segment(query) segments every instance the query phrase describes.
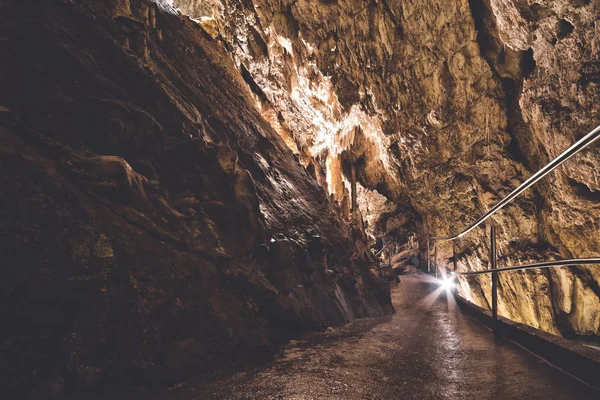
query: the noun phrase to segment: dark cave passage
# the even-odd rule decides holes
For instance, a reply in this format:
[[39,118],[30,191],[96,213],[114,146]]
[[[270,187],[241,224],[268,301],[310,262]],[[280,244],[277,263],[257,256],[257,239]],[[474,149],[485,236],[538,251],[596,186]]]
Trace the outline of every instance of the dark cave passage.
[[[598,7],[597,2],[558,0],[527,5],[520,1],[431,1],[189,0],[23,1],[5,0],[0,3],[0,153],[2,191],[0,197],[2,331],[0,392],[13,399],[81,398],[121,396],[169,398],[421,398],[522,397],[538,392],[559,398],[588,395],[584,388],[479,326],[456,309],[449,309],[444,296],[423,305],[433,288],[420,282],[429,274],[482,272],[492,266],[490,228],[482,226],[451,244],[433,240],[458,234],[600,122]],[[487,220],[497,229],[497,256],[499,268],[544,261],[596,257],[600,250],[599,146],[594,143]],[[581,263],[545,271],[517,271],[498,275],[498,284],[492,287],[489,275],[455,276],[456,296],[486,310],[496,303],[500,317],[590,352],[600,335],[600,302],[598,265]],[[465,384],[482,368],[487,371],[481,384]],[[258,364],[247,363],[256,354],[262,355]]]

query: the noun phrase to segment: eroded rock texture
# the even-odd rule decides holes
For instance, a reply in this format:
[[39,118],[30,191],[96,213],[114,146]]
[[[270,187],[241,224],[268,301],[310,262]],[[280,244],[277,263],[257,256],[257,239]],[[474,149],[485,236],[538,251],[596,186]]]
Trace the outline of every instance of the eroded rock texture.
[[[388,293],[368,252],[368,240],[393,236],[402,241],[418,240],[423,265],[426,235],[446,236],[462,229],[600,121],[600,6],[597,0],[369,0],[139,0],[18,2],[0,1],[2,183],[3,327],[4,384],[42,396],[114,383],[169,379],[193,364],[207,367],[238,350],[265,346],[290,330],[314,328],[391,311]],[[566,164],[495,217],[499,230],[500,265],[600,254],[599,157],[597,146]],[[500,275],[500,312],[507,317],[560,335],[598,335],[600,324],[600,269],[584,267]],[[488,235],[480,229],[459,242],[459,270],[488,268]],[[465,297],[485,307],[490,299],[489,276],[460,281]],[[450,265],[451,246],[439,246],[441,264]]]
[[222,43],[213,39],[197,23],[177,14],[167,2],[152,3],[144,0],[104,1],[1,2],[0,128],[1,198],[2,311],[1,354],[3,395],[47,398],[58,393],[98,388],[104,385],[162,383],[179,376],[192,365],[207,369],[242,351],[267,346],[287,334],[392,312],[387,284],[371,272],[373,262],[363,232],[341,219],[324,191],[255,108],[252,94]]
[[[343,215],[351,200],[352,173],[356,178],[359,208],[370,234],[385,234],[387,229],[418,230],[423,257],[426,235],[445,236],[459,232],[519,184],[600,122],[599,92],[600,76],[600,6],[597,0],[432,0],[315,1],[303,0],[201,1],[173,0],[174,5],[197,20],[215,39],[227,44],[263,115],[339,204]],[[539,260],[597,255],[600,251],[599,155],[597,145],[566,164],[495,217],[499,230],[500,266]],[[598,335],[600,327],[600,269],[593,267],[508,273],[500,276],[500,314],[556,334]],[[459,242],[459,270],[488,269],[488,239],[481,229]],[[485,307],[490,299],[489,276],[460,281],[463,296]],[[415,216],[388,228],[388,217],[400,211]],[[441,264],[450,265],[451,245],[440,245]]]

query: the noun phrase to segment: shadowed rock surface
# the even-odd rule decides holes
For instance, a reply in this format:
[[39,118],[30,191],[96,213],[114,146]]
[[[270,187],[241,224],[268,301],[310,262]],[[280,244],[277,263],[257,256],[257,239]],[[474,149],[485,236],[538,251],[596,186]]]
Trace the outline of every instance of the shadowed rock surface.
[[370,271],[372,263],[363,234],[337,216],[322,189],[305,171],[269,124],[256,112],[248,89],[222,45],[212,40],[194,21],[161,11],[155,4],[135,0],[98,2],[49,1],[40,3],[1,1],[0,132],[1,195],[2,313],[1,353],[3,394],[45,398],[61,393],[123,384],[160,385],[189,373],[190,367],[209,369],[243,350],[271,346],[287,334],[392,313],[388,285]]

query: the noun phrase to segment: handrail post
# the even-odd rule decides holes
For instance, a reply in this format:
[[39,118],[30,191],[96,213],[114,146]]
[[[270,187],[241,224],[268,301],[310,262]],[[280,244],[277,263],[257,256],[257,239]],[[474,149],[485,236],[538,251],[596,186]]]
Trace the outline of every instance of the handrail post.
[[438,271],[437,258],[437,243],[438,242],[434,241],[434,264],[435,276],[437,279],[438,275]]
[[453,289],[452,291],[454,295],[457,295],[458,291],[457,287],[458,283],[458,277],[456,276],[457,266],[457,250],[456,252],[457,246],[456,241],[457,240],[453,241],[453,278],[457,280],[456,281],[455,285],[453,285]]
[[430,239],[428,236],[427,243],[427,272],[430,273],[431,273],[430,262]]
[[[491,295],[492,299],[491,309],[492,313],[492,329],[495,334],[497,333],[497,324],[498,314],[497,306],[498,308],[497,278],[497,272],[492,272],[492,291]],[[490,255],[491,269],[495,270],[497,267],[496,237],[496,228],[494,224],[491,224],[490,237],[491,241],[490,246]]]
[[457,264],[456,245],[456,241],[453,241],[453,272],[456,272],[457,268]]

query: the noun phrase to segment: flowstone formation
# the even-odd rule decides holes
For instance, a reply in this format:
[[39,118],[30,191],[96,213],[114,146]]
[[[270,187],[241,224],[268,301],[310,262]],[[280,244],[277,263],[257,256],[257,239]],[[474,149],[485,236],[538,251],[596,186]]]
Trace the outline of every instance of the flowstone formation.
[[[338,204],[343,216],[357,204],[362,228],[370,235],[384,236],[392,229],[417,233],[424,265],[426,237],[457,234],[532,174],[600,123],[600,3],[592,0],[435,0],[424,2],[393,0],[354,1],[264,0],[240,1],[201,1],[172,0],[174,5],[198,22],[210,36],[227,48],[254,95],[257,107],[299,159]],[[600,183],[596,172],[600,164],[597,145],[568,162],[493,218],[498,228],[499,267],[550,259],[593,256],[600,254]],[[600,268],[589,266],[500,274],[500,315],[562,336],[598,335],[600,327]],[[458,242],[458,267],[460,271],[488,269],[488,233],[481,228]],[[460,281],[461,295],[486,308],[491,298],[489,275]],[[443,265],[451,266],[451,245],[440,244],[439,257]],[[406,213],[410,218],[388,223],[393,214]]]
[[2,393],[9,398],[46,398],[74,391],[96,391],[105,386],[168,384],[198,369],[210,371],[253,350],[263,351],[289,335],[393,312],[387,283],[371,271],[375,264],[363,232],[342,219],[325,192],[256,109],[252,93],[224,46],[193,21],[179,14],[167,1],[116,0],[99,2],[48,1],[33,5],[19,0],[0,2],[2,32],[0,78],[0,155],[2,187],[0,218],[2,266],[2,325],[0,358],[3,366]]

